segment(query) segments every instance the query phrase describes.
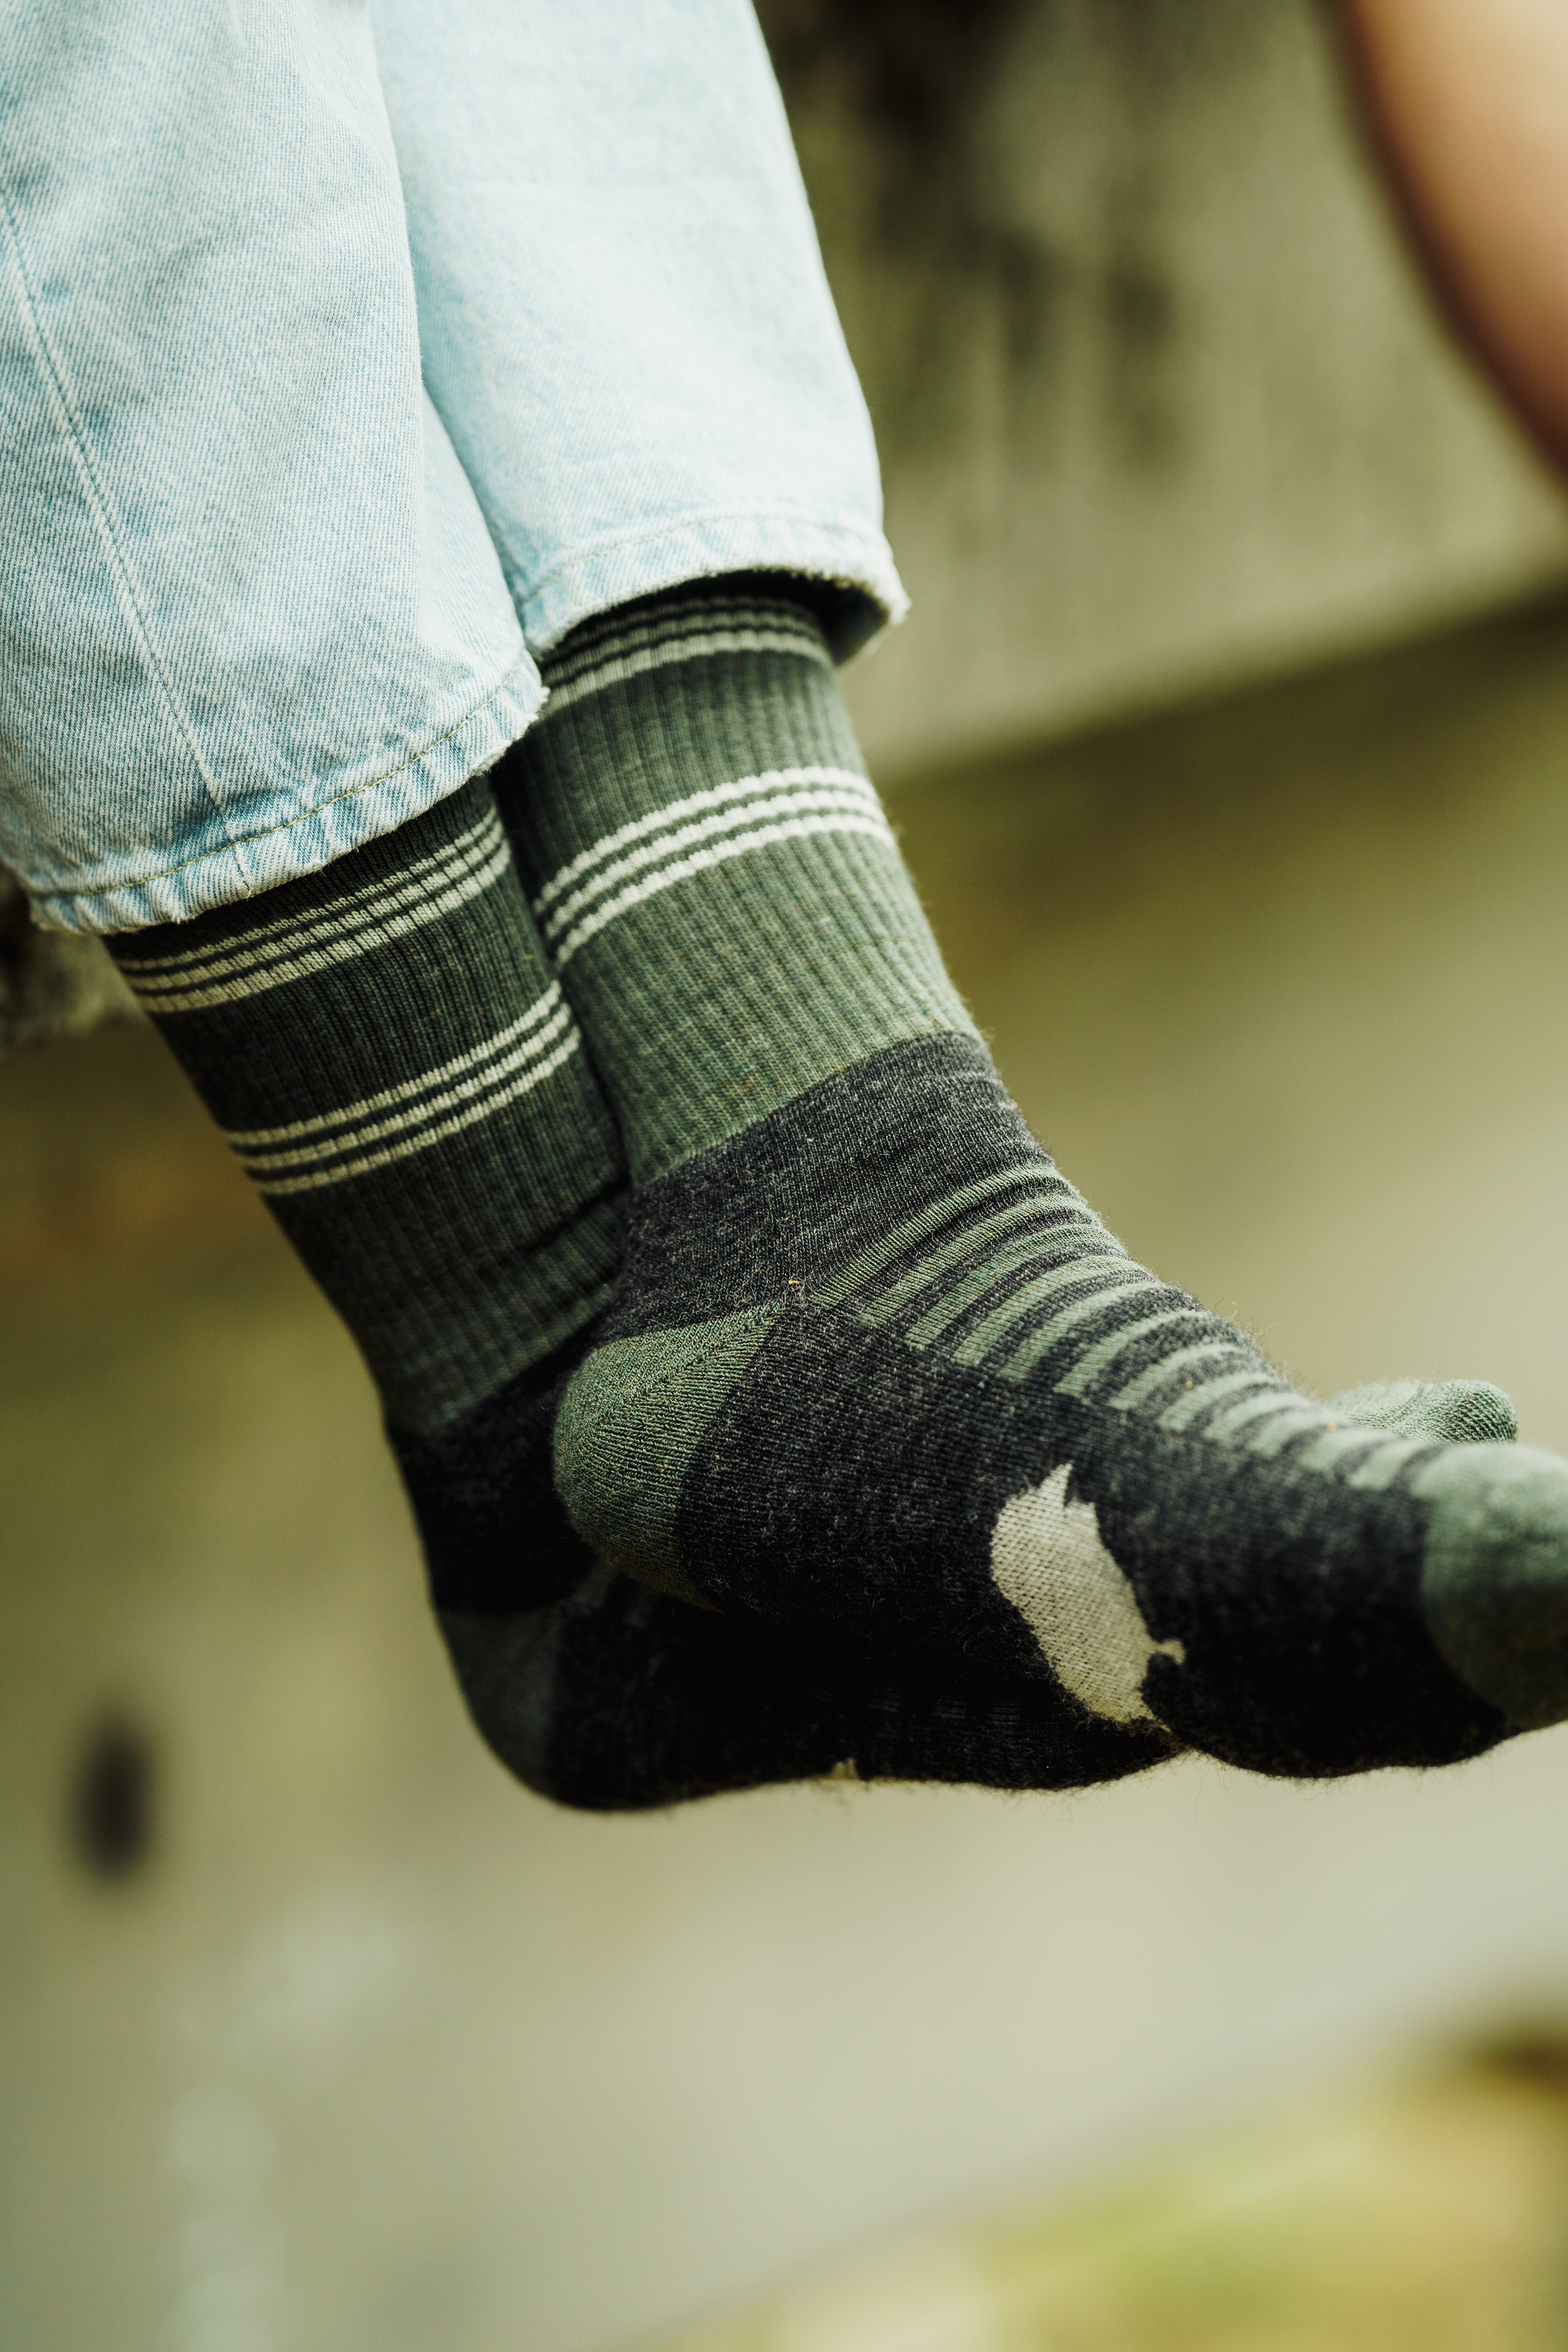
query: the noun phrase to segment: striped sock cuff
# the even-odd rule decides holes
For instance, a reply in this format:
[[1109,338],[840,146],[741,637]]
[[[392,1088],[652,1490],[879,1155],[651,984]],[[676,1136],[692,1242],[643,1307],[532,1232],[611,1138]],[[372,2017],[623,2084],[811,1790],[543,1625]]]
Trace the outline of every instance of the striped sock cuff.
[[969,1030],[968,1019],[945,974],[841,699],[819,623],[784,584],[751,578],[695,583],[584,623],[542,666],[550,693],[544,715],[495,775],[498,801],[518,848],[542,941],[566,989],[620,1116],[637,1183],[752,1120],[809,1085],[912,1034]]
[[[775,765],[683,793],[612,827],[555,868],[532,902],[545,942],[558,971],[614,919],[673,886],[760,849],[828,835],[858,835],[897,852],[878,793],[856,757],[855,761]],[[682,665],[723,663],[731,680],[737,657],[773,656],[808,665],[832,694],[832,665],[822,629],[811,612],[793,598],[749,586],[701,583],[616,609],[582,625],[543,666],[552,720],[570,711],[593,723],[584,706],[663,671],[677,688]]]
[[359,1340],[390,1414],[405,1427],[436,1426],[469,1408],[604,1307],[619,1254],[624,1173],[609,1112],[589,1069],[576,1022],[547,961],[487,782],[476,782],[395,833],[260,898],[112,943],[118,962],[189,1074],[250,1180]]
[[[421,1153],[494,1117],[543,1083],[581,1048],[581,1034],[542,957],[516,987],[504,944],[522,910],[512,854],[486,787],[479,786],[408,828],[287,889],[290,904],[277,912],[283,890],[134,939],[116,954],[130,984],[150,1015],[175,1024],[183,1050],[195,1065],[234,1056],[275,1035],[289,1037],[293,1069],[282,1083],[300,1114],[265,1124],[224,1125],[224,1134],[258,1190],[275,1200],[364,1176]],[[423,1058],[440,1034],[429,1017],[442,999],[452,1004],[473,993],[443,1041],[460,1049]],[[322,1102],[338,1073],[350,1084],[367,1068],[394,1074],[390,1083]],[[381,1034],[360,1036],[357,1006],[367,992],[381,1003]],[[443,954],[479,982],[474,992],[443,984]]]
[[[141,945],[114,946],[115,959],[128,982],[150,1015],[172,1015],[212,1009],[329,970],[446,918],[501,882],[512,868],[512,856],[495,811],[487,800],[471,822],[426,853],[396,866],[392,875],[333,891],[329,866],[306,911],[271,914],[274,894],[198,919],[190,925],[160,927],[155,934],[132,934],[133,942],[154,938],[162,951],[149,953]],[[174,940],[181,944],[163,950],[163,942]],[[258,921],[252,906],[267,910]],[[297,898],[301,885],[287,886]]]
[[620,606],[581,625],[540,667],[549,694],[540,725],[609,688],[682,664],[741,654],[783,654],[812,662],[832,676],[832,662],[822,629],[809,610],[792,597],[697,583],[689,588]]
[[896,852],[896,843],[874,789],[866,778],[843,767],[808,766],[769,771],[686,794],[612,830],[561,866],[532,902],[544,940],[558,971],[609,922],[666,889],[733,859],[783,843],[834,835],[859,835]]

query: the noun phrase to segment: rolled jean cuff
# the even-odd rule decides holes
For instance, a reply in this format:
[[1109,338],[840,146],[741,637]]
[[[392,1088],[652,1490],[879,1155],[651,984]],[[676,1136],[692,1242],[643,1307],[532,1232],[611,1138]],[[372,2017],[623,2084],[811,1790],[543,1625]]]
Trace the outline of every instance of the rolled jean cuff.
[[413,819],[493,764],[530,725],[544,700],[537,672],[524,651],[519,651],[498,684],[458,722],[388,769],[342,783],[309,807],[293,809],[252,831],[202,846],[194,842],[155,871],[97,888],[59,890],[30,885],[33,917],[44,929],[106,934],[184,919],[318,871],[349,852]]
[[537,583],[513,583],[512,591],[530,651],[537,656],[551,650],[579,623],[633,599],[696,580],[736,572],[776,570],[826,583],[842,592],[827,616],[830,648],[837,662],[846,661],[905,615],[910,603],[881,531],[801,515],[743,512],[698,517],[620,539],[571,556]]

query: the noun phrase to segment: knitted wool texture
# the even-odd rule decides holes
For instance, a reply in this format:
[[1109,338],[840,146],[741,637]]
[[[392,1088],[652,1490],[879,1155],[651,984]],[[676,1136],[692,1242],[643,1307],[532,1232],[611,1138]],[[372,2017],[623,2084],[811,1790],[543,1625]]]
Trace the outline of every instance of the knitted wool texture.
[[551,1480],[549,1439],[560,1380],[610,1295],[624,1224],[625,1172],[613,1124],[542,947],[487,787],[479,782],[393,835],[253,901],[112,942],[120,966],[186,1068],[279,1223],[353,1331],[378,1385],[424,1543],[434,1601],[473,1718],[502,1762],[536,1790],[577,1806],[634,1808],[854,1766],[868,1776],[973,1780],[1007,1788],[1071,1786],[1141,1768],[1175,1744],[1084,1722],[1047,1692],[1021,1694],[933,1663],[874,1657],[854,1641],[805,1646],[785,1629],[735,1622],[655,1596],[605,1565],[566,1524]]
[[616,1298],[563,1393],[553,1435],[556,1480],[575,1528],[608,1560],[665,1593],[891,1643],[920,1642],[1055,1701],[1079,1727],[1191,1745],[1261,1771],[1305,1776],[1456,1760],[1568,1710],[1568,1466],[1500,1441],[1462,1447],[1358,1424],[1294,1391],[1244,1335],[1135,1264],[1026,1129],[951,987],[858,756],[811,612],[777,585],[747,581],[683,590],[585,625],[546,667],[551,702],[497,777],[546,946],[619,1118],[636,1186]]

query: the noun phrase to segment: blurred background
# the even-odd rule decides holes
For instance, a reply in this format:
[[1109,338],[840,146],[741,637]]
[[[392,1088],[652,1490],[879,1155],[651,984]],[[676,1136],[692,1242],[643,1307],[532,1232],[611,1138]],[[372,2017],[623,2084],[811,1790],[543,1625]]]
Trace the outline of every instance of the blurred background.
[[[1465,1769],[1300,1790],[1194,1763],[1070,1800],[835,1784],[729,1799],[650,1821],[573,1818],[519,1792],[472,1738],[426,1616],[416,1550],[356,1357],[91,943],[45,940],[0,896],[0,2343],[51,2352],[1539,2352],[1568,2343],[1568,1732],[1538,1735]],[[1563,504],[1429,315],[1363,158],[1318,13],[1286,0],[766,0],[773,43],[847,330],[875,413],[912,619],[850,676],[854,709],[950,958],[1031,1121],[1134,1253],[1248,1327],[1312,1391],[1407,1373],[1500,1381],[1534,1443],[1568,1449],[1568,534]]]

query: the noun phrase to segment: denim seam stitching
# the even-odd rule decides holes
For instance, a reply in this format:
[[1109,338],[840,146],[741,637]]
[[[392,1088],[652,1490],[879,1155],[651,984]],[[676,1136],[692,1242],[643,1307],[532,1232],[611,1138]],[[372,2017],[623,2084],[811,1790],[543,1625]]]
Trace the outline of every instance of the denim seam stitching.
[[719,524],[751,521],[800,525],[828,537],[860,541],[870,547],[887,544],[883,531],[854,525],[827,522],[802,511],[789,512],[746,509],[696,516],[651,530],[600,542],[561,562],[523,595],[524,605],[531,605],[555,582],[571,572],[608,554],[711,528]]
[[528,655],[525,646],[491,691],[441,734],[388,771],[357,783],[273,825],[234,838],[229,844],[203,852],[170,868],[127,877],[121,882],[88,888],[51,888],[39,894],[42,898],[105,898],[173,877],[225,854],[227,847],[237,848],[303,824],[342,801],[389,782],[410,767],[418,763],[481,716],[502,693]]
[[[227,831],[230,824],[192,723],[150,630],[145,613],[145,593],[121,540],[116,514],[81,418],[73,384],[45,329],[31,286],[20,223],[10,190],[0,184],[0,212],[4,216],[17,287],[18,304],[31,343],[56,431],[70,451],[100,545],[111,560],[105,564],[112,578],[118,572],[118,605],[126,616],[163,700],[166,714],[186,748],[218,820]],[[238,846],[231,832],[230,846]]]

